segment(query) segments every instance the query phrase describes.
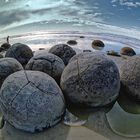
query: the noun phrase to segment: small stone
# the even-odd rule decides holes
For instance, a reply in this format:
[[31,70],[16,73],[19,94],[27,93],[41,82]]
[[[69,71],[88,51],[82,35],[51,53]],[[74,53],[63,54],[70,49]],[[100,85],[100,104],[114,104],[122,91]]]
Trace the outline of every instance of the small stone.
[[90,50],[83,50],[83,52],[93,52]]
[[7,51],[5,55],[5,57],[11,57],[16,59],[17,60],[23,65],[27,64],[31,57],[33,57],[33,52],[32,51],[27,45],[19,43],[15,43],[17,44],[13,44]]
[[130,56],[136,55],[136,52],[130,47],[123,47],[120,52],[120,54]]
[[0,92],[0,105],[2,113],[4,117],[5,121],[9,122],[11,125],[18,129],[30,132],[40,131],[44,129],[45,128],[49,128],[55,125],[59,122],[60,122],[64,113],[65,109],[65,101],[62,93],[61,90],[53,78],[52,78],[48,75],[42,72],[38,71],[20,71],[12,74],[8,77],[7,77],[2,86]]
[[22,66],[16,59],[12,58],[1,58],[0,61],[0,88],[2,84],[7,77],[11,74],[17,71],[23,70],[23,67]]
[[95,107],[107,105],[115,101],[118,96],[120,88],[120,82],[119,71],[115,63],[110,59],[106,56],[100,53],[86,52],[74,56],[69,62],[69,63],[65,68],[62,74],[61,79],[61,84],[60,84],[64,94],[67,100],[74,104],[79,105],[86,107]]
[[87,121],[88,120],[82,120],[70,112],[66,109],[64,118],[63,122],[65,125],[72,126],[80,126],[84,125]]
[[107,51],[107,55],[118,56],[116,57],[121,57],[119,53],[118,55],[118,52],[116,52],[113,50],[109,51]]
[[67,43],[67,44],[72,45],[77,45],[77,41],[75,40],[69,40]]
[[76,55],[76,54],[75,50],[72,50],[74,49],[69,46],[65,44],[59,44],[54,46],[49,50],[50,51],[48,52],[56,55],[62,59],[65,65],[67,65],[70,59],[75,55]]
[[80,38],[86,38],[84,36],[80,36]]
[[25,69],[29,70],[33,70],[40,71],[44,72],[48,74],[55,79],[58,83],[60,82],[60,78],[63,71],[65,67],[63,60],[57,56],[53,54],[49,53],[48,53],[45,51],[40,51],[42,52],[38,54],[31,58],[27,64]]
[[45,48],[39,48],[39,50],[45,50]]
[[133,99],[137,101],[140,101],[140,56],[138,55],[139,56],[134,56],[126,60],[125,65],[122,65],[121,70],[121,90],[125,91],[123,93],[127,96],[132,98],[130,99]]

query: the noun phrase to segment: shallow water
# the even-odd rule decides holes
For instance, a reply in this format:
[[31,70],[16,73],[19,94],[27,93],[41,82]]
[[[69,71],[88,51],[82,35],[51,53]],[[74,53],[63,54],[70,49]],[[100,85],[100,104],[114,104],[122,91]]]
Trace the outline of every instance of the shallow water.
[[140,114],[135,114],[129,113],[123,110],[119,104],[117,102],[109,113],[107,113],[107,119],[109,123],[110,126],[115,133],[126,137],[133,138],[139,137],[140,139]]
[[[17,130],[13,127],[7,123],[6,123],[4,127],[0,132],[0,140],[59,140],[94,140],[101,140],[107,139],[112,140],[122,140],[133,139],[140,140],[140,105],[125,98],[121,96],[116,104],[112,107],[113,106],[102,108],[90,109],[72,108],[68,110],[72,113],[68,113],[64,121],[52,128],[39,133],[32,134]],[[47,50],[54,45],[61,43],[67,43],[68,40],[76,40],[79,44],[71,46],[79,53],[85,50],[98,51],[100,50],[94,50],[91,46],[92,41],[96,39],[101,39],[105,44],[104,49],[100,52],[104,52],[113,50],[119,53],[121,48],[125,46],[130,46],[135,50],[137,54],[140,54],[140,40],[124,36],[120,36],[111,34],[88,33],[72,32],[36,32],[36,33],[14,36],[10,40],[11,44],[18,42],[24,43],[30,46],[34,52],[40,48],[44,48]],[[119,67],[124,63],[123,58],[119,57],[111,57],[116,63]],[[0,39],[0,43],[4,42],[5,38]],[[84,38],[80,38],[80,36],[84,36]]]

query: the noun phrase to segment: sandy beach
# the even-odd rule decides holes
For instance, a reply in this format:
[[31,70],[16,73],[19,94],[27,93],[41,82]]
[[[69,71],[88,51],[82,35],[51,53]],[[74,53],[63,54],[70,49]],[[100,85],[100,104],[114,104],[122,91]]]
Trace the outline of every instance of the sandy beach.
[[[18,139],[25,140],[77,140],[109,140],[130,140],[128,139],[140,140],[140,138],[138,137],[129,137],[121,135],[122,134],[119,135],[113,131],[107,119],[107,115],[106,108],[104,109],[100,109],[95,111],[91,111],[86,117],[87,122],[84,125],[80,126],[68,126],[66,125],[62,122],[55,126],[49,129],[42,132],[32,134],[22,131],[16,129],[8,123],[5,123],[4,127],[0,130],[0,140],[20,140]],[[126,45],[125,43],[127,40],[125,37],[124,41],[122,38],[120,42],[117,42],[117,38],[116,40],[112,40],[112,36],[111,36],[107,38],[106,39],[104,35],[88,35],[84,37],[86,38],[79,38],[80,34],[72,36],[71,34],[67,34],[64,38],[63,33],[62,35],[56,34],[50,34],[50,37],[47,33],[46,36],[41,34],[37,34],[37,35],[28,36],[15,37],[10,41],[13,43],[17,42],[19,40],[20,42],[27,43],[32,49],[37,54],[44,50],[44,48],[47,52],[48,50],[52,45],[61,43],[65,43],[70,39],[76,40],[79,44],[72,46],[78,54],[84,51],[82,50],[100,51],[92,49],[91,45],[91,41],[95,39],[100,38],[104,41],[106,45],[105,49],[100,52],[106,54],[106,51],[110,50],[114,50],[118,53],[120,49],[115,46],[121,45],[120,46],[120,48]],[[106,56],[108,57],[114,61],[118,67],[120,72],[122,72],[120,70],[121,66],[125,64],[126,60],[130,58],[131,57],[125,56],[120,57],[108,55]],[[135,45],[133,39],[131,42],[129,39],[129,43],[133,46]],[[139,54],[139,48],[135,47],[134,48]],[[80,116],[84,115],[84,112],[80,112]],[[39,50],[39,48],[43,48],[43,50]],[[39,39],[42,38],[42,40]]]

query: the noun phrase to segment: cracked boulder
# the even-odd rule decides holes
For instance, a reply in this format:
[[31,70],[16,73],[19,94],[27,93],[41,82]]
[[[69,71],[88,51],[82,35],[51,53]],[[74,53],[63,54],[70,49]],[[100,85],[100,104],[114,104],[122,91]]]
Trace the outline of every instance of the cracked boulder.
[[22,66],[16,59],[12,58],[1,58],[0,61],[0,88],[2,84],[7,77],[11,74],[18,71],[23,70],[23,67]]
[[4,82],[1,88],[0,93],[0,104],[1,110],[5,120],[6,121],[16,128],[22,130],[29,132],[41,131],[44,128],[49,128],[55,125],[59,122],[61,121],[63,113],[64,113],[65,109],[65,103],[64,98],[62,92],[57,84],[53,78],[52,78],[48,75],[42,72],[36,71],[20,71],[10,75]]
[[120,78],[118,69],[116,65],[113,61],[103,54],[99,53],[91,52],[85,52],[74,56],[64,70],[61,77],[61,84],[60,84],[67,101],[75,105],[87,107],[95,107],[107,105],[115,101],[118,96],[120,87]]
[[58,82],[60,82],[60,78],[65,66],[63,60],[57,56],[53,54],[49,53],[46,53],[46,51],[43,51],[39,54],[38,54],[31,58],[29,62],[27,63],[26,68],[28,70],[33,70],[40,71],[44,72],[48,74],[52,77]]
[[59,44],[54,46],[49,50],[50,51],[48,52],[56,55],[62,59],[65,65],[67,65],[70,59],[75,55],[76,55],[76,54],[75,50],[72,50],[74,49],[69,46],[65,44]]
[[13,44],[7,51],[5,55],[5,57],[11,57],[16,59],[17,60],[23,65],[27,64],[31,57],[33,57],[33,52],[32,51],[27,45],[19,43],[15,43],[17,44]]
[[133,99],[134,99],[139,102],[140,100],[140,56],[138,55],[139,56],[134,56],[128,59],[127,60],[125,63],[125,65],[122,65],[121,70],[121,90],[125,92],[122,92],[126,95],[130,96],[132,100]]

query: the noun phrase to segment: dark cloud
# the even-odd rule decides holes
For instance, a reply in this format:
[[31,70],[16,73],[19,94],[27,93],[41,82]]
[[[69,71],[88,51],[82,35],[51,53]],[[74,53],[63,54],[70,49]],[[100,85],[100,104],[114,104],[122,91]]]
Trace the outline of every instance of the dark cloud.
[[0,25],[3,25],[1,26],[5,25],[9,25],[16,22],[19,22],[25,19],[29,18],[30,14],[30,13],[24,10],[12,10],[10,11],[6,11],[0,12]]
[[18,9],[7,11],[0,12],[0,25],[2,26],[6,26],[16,22],[20,22],[26,19],[30,18],[30,16],[34,14],[41,15],[46,14],[47,12],[52,10],[52,8],[43,8],[45,9],[30,10],[24,10]]
[[[55,19],[60,20],[64,18],[67,19],[76,18],[74,17],[83,18],[81,17],[85,18],[85,16],[92,14],[91,11],[92,10],[89,10],[84,1],[85,0],[77,0],[70,2],[72,1],[68,0],[68,2],[61,5],[57,4],[49,7],[46,5],[47,7],[45,8],[36,9],[32,9],[33,7],[29,4],[25,4],[25,7],[24,7],[20,9],[19,8],[17,9],[9,10],[9,11],[7,10],[0,12],[0,25],[1,27],[5,27],[10,25],[14,23],[22,23],[24,20],[31,19],[33,23],[34,22],[34,18],[33,20],[32,16],[34,17],[35,16],[41,19],[40,17],[44,15],[46,15],[46,18],[43,20],[49,20],[50,17],[47,15],[51,14],[55,16],[56,17],[51,17],[51,19],[53,18],[57,18]],[[8,9],[8,7],[6,8]],[[38,20],[39,22],[39,19]],[[68,21],[69,23],[69,20]]]
[[80,10],[70,9],[60,9],[59,11],[60,15],[69,16],[77,16],[79,11]]
[[54,8],[42,8],[44,9],[39,9],[31,11],[30,10],[31,14],[35,14],[42,15],[46,14],[52,10]]

